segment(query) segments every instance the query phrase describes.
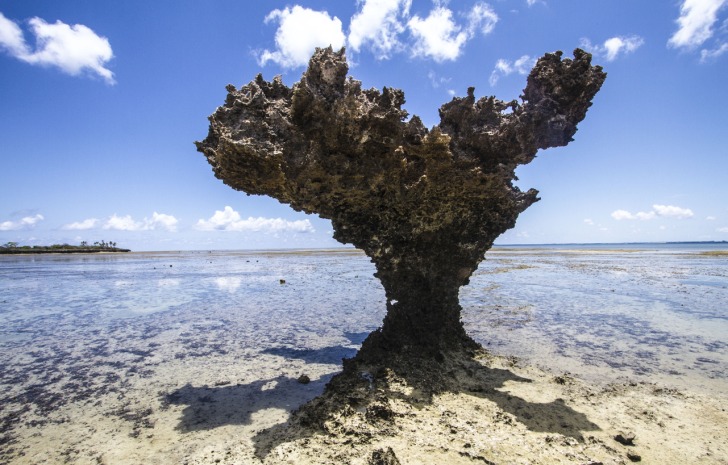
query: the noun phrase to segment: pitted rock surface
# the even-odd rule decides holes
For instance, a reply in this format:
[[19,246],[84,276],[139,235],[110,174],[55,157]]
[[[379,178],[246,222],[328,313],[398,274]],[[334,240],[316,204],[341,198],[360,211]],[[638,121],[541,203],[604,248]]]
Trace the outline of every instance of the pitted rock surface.
[[472,345],[461,324],[458,294],[498,235],[513,227],[519,214],[539,199],[537,190],[520,191],[513,183],[517,166],[531,162],[539,149],[567,145],[606,77],[600,66],[592,66],[589,53],[576,49],[573,59],[562,59],[562,52],[545,54],[532,69],[520,101],[503,102],[493,97],[475,98],[472,87],[464,98],[456,98],[440,107],[441,123],[428,130],[417,116],[410,117],[403,108],[404,92],[396,89],[362,89],[361,82],[347,77],[348,69],[344,50],[336,52],[329,48],[316,51],[300,81],[289,89],[278,76],[268,83],[261,76],[239,89],[229,84],[227,100],[211,117],[208,137],[195,145],[207,158],[216,176],[233,188],[250,194],[269,195],[299,211],[317,214],[332,221],[336,240],[362,248],[375,264],[388,298],[388,310],[382,328],[371,334],[359,355],[376,359],[395,353],[409,352],[438,357],[444,351]]

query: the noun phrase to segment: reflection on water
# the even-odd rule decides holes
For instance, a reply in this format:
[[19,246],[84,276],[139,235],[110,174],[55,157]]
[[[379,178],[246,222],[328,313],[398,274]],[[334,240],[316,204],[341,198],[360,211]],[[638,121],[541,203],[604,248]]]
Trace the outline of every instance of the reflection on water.
[[241,277],[236,277],[228,276],[226,277],[219,277],[214,279],[215,282],[219,289],[231,293],[235,293],[241,285],[242,279]]
[[[170,331],[176,319],[216,333],[218,341],[233,339],[238,347],[269,354],[289,350],[318,351],[333,347],[348,355],[356,347],[345,335],[371,331],[381,323],[385,307],[383,290],[373,275],[374,267],[362,253],[352,251],[293,253],[229,252],[137,253],[120,255],[0,256],[0,343],[5,363],[13,363],[14,350],[71,339],[81,341],[112,332],[120,320],[138,319],[139,333]],[[470,334],[493,351],[520,356],[549,368],[605,379],[625,376],[725,386],[728,363],[728,310],[728,257],[701,255],[689,250],[649,250],[593,251],[551,249],[492,250],[461,295],[464,322]],[[201,346],[193,330],[184,340]]]

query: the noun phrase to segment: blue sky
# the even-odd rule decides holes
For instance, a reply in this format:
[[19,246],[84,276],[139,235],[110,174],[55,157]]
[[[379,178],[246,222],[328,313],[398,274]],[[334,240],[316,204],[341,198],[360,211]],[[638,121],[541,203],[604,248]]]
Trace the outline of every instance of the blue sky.
[[488,1],[372,0],[279,2],[215,1],[0,1],[0,243],[12,241],[26,245],[105,240],[138,250],[275,248],[336,246],[329,221],[298,213],[272,199],[245,195],[221,184],[192,143],[207,135],[207,117],[225,100],[225,84],[244,85],[261,72],[267,80],[280,73],[288,86],[297,81],[314,46],[347,46],[351,74],[367,87],[397,86],[406,92],[405,108],[431,126],[438,122],[437,109],[453,96],[463,96],[471,85],[478,97],[492,95],[507,101],[519,96],[533,60],[547,52],[585,47],[609,75],[570,146],[541,152],[534,162],[518,170],[520,188],[538,188],[543,199],[521,215],[515,228],[502,236],[497,243],[533,243],[728,240],[728,159],[725,139],[728,125],[728,0],[609,1],[583,0],[492,0]]

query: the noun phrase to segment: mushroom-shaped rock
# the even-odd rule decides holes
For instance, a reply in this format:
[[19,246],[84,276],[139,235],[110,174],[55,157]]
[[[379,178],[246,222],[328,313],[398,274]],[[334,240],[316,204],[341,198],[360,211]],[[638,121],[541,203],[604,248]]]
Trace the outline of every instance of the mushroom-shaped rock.
[[240,89],[228,85],[227,101],[210,116],[209,136],[196,144],[212,166],[216,176],[233,188],[247,193],[271,196],[299,211],[314,213],[331,220],[336,240],[361,248],[373,260],[387,296],[387,313],[382,326],[367,338],[355,360],[376,364],[392,357],[425,357],[435,361],[448,352],[474,349],[476,345],[466,334],[460,319],[458,294],[497,237],[514,226],[519,214],[539,199],[534,189],[523,192],[513,185],[517,166],[531,162],[539,149],[569,144],[606,76],[601,67],[591,65],[591,55],[577,48],[573,59],[563,58],[561,52],[547,54],[539,59],[529,76],[521,101],[504,102],[492,97],[476,99],[472,87],[464,98],[455,98],[440,108],[441,123],[428,130],[417,116],[408,118],[401,89],[363,90],[360,82],[347,77],[348,69],[344,50],[317,49],[300,81],[288,89],[278,77],[269,83],[260,76]]

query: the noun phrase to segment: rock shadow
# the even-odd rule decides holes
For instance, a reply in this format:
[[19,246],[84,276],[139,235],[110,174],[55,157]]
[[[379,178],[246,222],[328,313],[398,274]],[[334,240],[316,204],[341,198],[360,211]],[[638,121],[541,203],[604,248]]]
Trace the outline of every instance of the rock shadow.
[[280,376],[272,379],[260,380],[246,384],[235,384],[220,386],[206,386],[196,387],[188,384],[170,393],[162,395],[161,402],[164,407],[171,405],[185,405],[182,415],[175,429],[184,433],[212,429],[227,425],[249,425],[253,423],[252,416],[255,412],[272,408],[285,410],[290,412],[320,395],[331,375],[327,375],[303,385],[295,378]]
[[260,431],[253,439],[257,457],[262,461],[279,445],[319,435],[346,437],[347,441],[360,437],[365,443],[378,434],[390,435],[398,433],[397,413],[389,401],[396,400],[403,401],[411,415],[433,403],[438,395],[449,393],[470,395],[491,401],[497,406],[496,418],[484,417],[483,422],[502,422],[512,425],[519,423],[534,432],[557,434],[584,442],[583,432],[602,429],[584,414],[573,409],[562,399],[544,403],[532,402],[502,390],[508,382],[531,383],[531,379],[522,377],[507,369],[491,367],[487,358],[482,360],[459,356],[439,366],[439,371],[433,371],[433,366],[402,365],[380,368],[372,373],[358,366],[354,369],[346,364],[344,371],[331,379],[322,395],[313,399],[293,413],[288,422]]
[[[176,429],[183,432],[212,429],[224,425],[249,425],[252,421],[251,416],[258,411],[271,408],[283,409],[291,412],[310,401],[323,392],[325,385],[335,373],[331,373],[302,384],[298,378],[282,376],[271,379],[260,380],[246,384],[231,384],[196,387],[188,384],[173,392],[162,395],[161,402],[163,406],[176,405],[185,405],[182,417]],[[298,359],[310,363],[329,364],[341,366],[343,360],[353,357],[358,350],[343,346],[333,346],[319,349],[298,349],[287,347],[276,347],[263,350],[262,353],[279,356],[289,359]],[[368,333],[345,333],[346,337],[354,344],[365,338]]]
[[341,366],[343,359],[347,359],[352,357],[357,353],[357,349],[341,346],[333,346],[319,349],[299,349],[287,347],[275,347],[263,350],[262,353],[271,355],[275,355],[290,359],[298,359],[310,363],[331,364]]
[[[531,402],[501,389],[509,382],[532,383],[531,379],[522,377],[506,369],[490,367],[477,360],[466,360],[457,368],[453,372],[452,382],[445,386],[442,392],[448,392],[458,394],[463,393],[489,400],[495,403],[502,412],[512,415],[517,422],[522,424],[529,430],[535,432],[553,433],[583,441],[583,432],[600,430],[599,426],[588,419],[586,415],[573,409],[561,397],[547,403]],[[434,391],[432,395],[440,393]]]

